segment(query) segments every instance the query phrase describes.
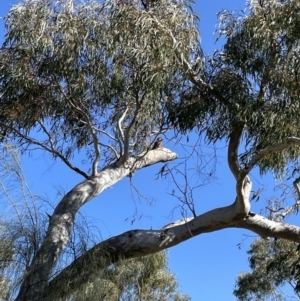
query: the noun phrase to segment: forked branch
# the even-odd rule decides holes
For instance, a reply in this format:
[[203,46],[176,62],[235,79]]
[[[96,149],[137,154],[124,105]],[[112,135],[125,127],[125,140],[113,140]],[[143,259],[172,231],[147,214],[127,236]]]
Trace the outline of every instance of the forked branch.
[[87,113],[86,113],[77,105],[72,101],[65,95],[66,99],[73,110],[80,114],[84,119],[91,135],[92,136],[95,153],[95,158],[92,164],[92,176],[93,176],[97,175],[98,171],[98,167],[100,159],[100,153],[99,142],[98,137],[90,119]]

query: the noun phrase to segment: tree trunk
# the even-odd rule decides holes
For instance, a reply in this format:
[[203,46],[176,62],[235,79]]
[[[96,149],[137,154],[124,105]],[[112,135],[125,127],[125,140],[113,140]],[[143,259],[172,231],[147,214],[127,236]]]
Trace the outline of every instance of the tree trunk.
[[43,300],[43,292],[48,283],[50,277],[54,267],[69,239],[74,223],[75,217],[79,209],[85,204],[106,189],[125,177],[130,176],[137,170],[161,162],[165,162],[176,159],[178,155],[165,148],[147,152],[136,158],[129,158],[125,163],[120,166],[110,165],[95,175],[85,180],[76,186],[64,196],[55,209],[50,221],[45,238],[27,273],[26,277],[22,284],[18,295],[15,301],[38,301]]

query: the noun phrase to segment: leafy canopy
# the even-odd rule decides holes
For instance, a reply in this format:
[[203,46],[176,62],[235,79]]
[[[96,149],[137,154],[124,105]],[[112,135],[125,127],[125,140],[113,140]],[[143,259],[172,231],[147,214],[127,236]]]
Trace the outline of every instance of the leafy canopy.
[[[300,42],[299,38],[300,10],[300,0],[276,1],[260,1],[254,0],[249,2],[249,12],[242,14],[238,12],[229,12],[225,10],[219,13],[219,37],[226,39],[222,51],[217,51],[211,56],[206,57],[204,67],[195,71],[198,77],[204,81],[207,85],[194,85],[184,91],[179,100],[171,106],[170,120],[184,132],[197,128],[200,133],[204,133],[208,142],[214,142],[224,138],[228,139],[231,133],[239,129],[243,130],[243,138],[245,142],[246,149],[241,155],[241,161],[246,166],[252,155],[267,147],[280,143],[286,138],[292,136],[299,137],[300,131],[299,122],[300,104],[299,106],[300,86],[299,74],[300,66]],[[261,172],[271,169],[280,174],[288,162],[297,160],[300,154],[298,147],[288,151],[280,152],[267,157],[259,163]]]
[[[25,151],[31,144],[37,144],[57,156],[62,155],[69,159],[73,155],[75,150],[85,149],[89,155],[93,157],[96,136],[100,142],[103,160],[113,161],[123,155],[135,154],[145,150],[151,133],[159,134],[162,129],[167,127],[165,119],[167,95],[174,90],[175,94],[184,81],[181,58],[188,57],[195,48],[198,38],[197,19],[191,12],[188,1],[161,0],[148,8],[144,7],[141,1],[89,1],[82,4],[76,4],[71,1],[57,1],[27,0],[11,9],[5,20],[7,32],[3,46],[0,51],[0,83],[1,107],[0,111],[2,135],[16,138]],[[169,37],[170,31],[176,42]]]
[[248,252],[249,256],[249,263],[252,271],[239,274],[235,289],[234,294],[240,301],[261,300],[265,300],[269,298],[276,300],[289,300],[283,292],[287,286],[291,286],[292,290],[294,290],[296,296],[299,298],[299,291],[300,287],[299,276],[299,245],[286,240],[269,240],[257,239],[251,244],[251,248]]

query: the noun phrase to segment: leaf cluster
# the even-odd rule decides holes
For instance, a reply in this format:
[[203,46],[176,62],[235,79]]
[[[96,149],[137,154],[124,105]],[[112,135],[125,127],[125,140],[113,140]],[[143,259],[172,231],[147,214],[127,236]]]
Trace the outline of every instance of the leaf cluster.
[[[5,19],[7,32],[4,43],[0,51],[0,83],[1,107],[0,111],[2,136],[12,136],[24,149],[34,142],[28,138],[30,133],[37,132],[41,133],[41,144],[57,151],[69,159],[77,149],[89,149],[94,140],[94,134],[102,144],[115,147],[116,152],[121,155],[125,144],[130,143],[132,153],[139,152],[134,146],[144,148],[151,132],[158,131],[164,126],[166,93],[174,85],[178,86],[182,79],[182,73],[179,53],[188,57],[198,39],[197,20],[190,10],[188,2],[167,0],[159,1],[149,9],[144,9],[140,1],[105,1],[101,3],[94,1],[78,4],[71,1],[55,3],[51,1],[26,0],[19,5],[13,7]],[[170,37],[169,32],[177,39],[175,45]],[[128,141],[124,141],[125,133]]]
[[[222,51],[217,51],[211,56],[206,56],[203,69],[198,70],[194,67],[196,76],[206,82],[205,86],[198,83],[186,88],[179,99],[171,108],[171,121],[183,131],[197,129],[206,136],[208,142],[214,142],[221,139],[227,139],[234,130],[242,128],[246,149],[240,158],[242,163],[246,165],[252,155],[267,147],[282,142],[286,137],[299,136],[298,118],[300,111],[299,103],[300,89],[299,82],[300,58],[299,35],[300,13],[300,0],[289,1],[249,1],[249,14],[223,11],[219,15],[219,36],[225,39]],[[299,156],[299,148],[294,148],[287,151],[268,156],[260,162],[260,171],[264,172],[271,169],[278,173],[282,172],[286,164],[290,161],[296,161]]]
[[191,299],[187,296],[181,294],[178,290],[178,285],[174,276],[167,268],[167,255],[164,251],[150,255],[119,262],[101,271],[90,280],[86,285],[84,289],[76,292],[72,298],[73,301],[77,301],[86,300],[91,301],[95,300],[116,301],[134,301],[141,300],[166,301],[170,300],[177,301],[187,301]]
[[299,259],[299,247],[295,243],[284,240],[270,240],[256,239],[251,245],[250,249],[247,253],[249,254],[249,264],[252,271],[250,272],[241,273],[238,277],[234,294],[239,300],[265,300],[270,297],[277,298],[280,300],[285,300],[285,296],[280,289],[282,286],[290,284],[296,295],[300,292],[297,288],[299,281],[295,272],[295,268]]

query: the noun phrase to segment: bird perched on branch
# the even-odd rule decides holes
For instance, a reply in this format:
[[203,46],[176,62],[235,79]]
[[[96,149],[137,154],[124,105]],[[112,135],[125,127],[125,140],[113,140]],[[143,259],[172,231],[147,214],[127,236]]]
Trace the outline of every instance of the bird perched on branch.
[[162,143],[163,139],[160,137],[158,137],[155,142],[152,148],[152,150],[159,149],[163,147],[163,141]]

